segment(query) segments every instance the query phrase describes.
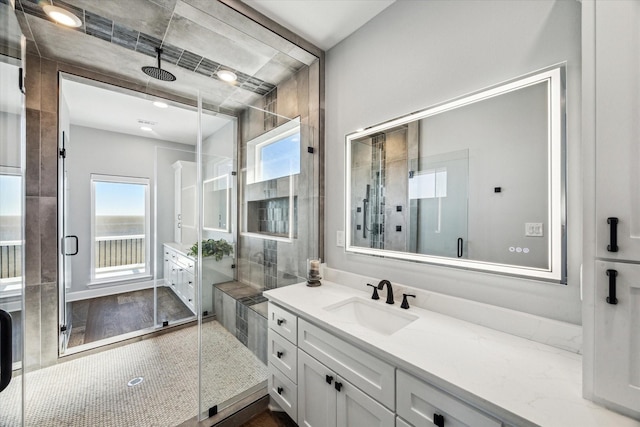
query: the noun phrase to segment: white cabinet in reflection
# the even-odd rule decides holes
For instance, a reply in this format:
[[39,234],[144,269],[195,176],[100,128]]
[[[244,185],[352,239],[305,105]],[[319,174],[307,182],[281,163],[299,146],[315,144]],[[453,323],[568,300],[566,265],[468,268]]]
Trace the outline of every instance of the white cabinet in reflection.
[[174,212],[174,239],[176,243],[181,243],[185,245],[192,245],[197,241],[196,218],[196,175],[197,171],[195,162],[183,161],[178,161],[173,164],[174,172],[175,193]]

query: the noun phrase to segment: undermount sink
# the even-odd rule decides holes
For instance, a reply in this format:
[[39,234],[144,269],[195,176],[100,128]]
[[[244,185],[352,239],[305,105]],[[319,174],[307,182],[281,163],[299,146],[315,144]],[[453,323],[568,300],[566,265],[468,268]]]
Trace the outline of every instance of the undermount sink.
[[324,307],[324,309],[338,316],[343,320],[352,322],[384,335],[390,335],[394,333],[418,319],[418,316],[408,313],[399,312],[391,307],[386,306],[384,302],[366,300],[359,297],[352,297],[343,301]]

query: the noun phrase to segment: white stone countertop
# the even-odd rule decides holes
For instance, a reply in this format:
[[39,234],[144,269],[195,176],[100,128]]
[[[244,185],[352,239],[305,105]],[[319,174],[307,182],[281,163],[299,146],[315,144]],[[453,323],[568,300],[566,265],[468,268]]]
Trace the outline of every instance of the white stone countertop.
[[166,242],[163,244],[179,252],[183,255],[188,257],[194,259],[194,257],[189,255],[187,255],[191,248],[191,245],[187,245],[179,243],[173,242]]
[[354,296],[369,300],[370,293],[323,280],[321,287],[312,288],[303,283],[263,292],[270,301],[292,311],[303,318],[368,351],[396,366],[513,425],[531,425],[567,427],[640,426],[640,422],[623,416],[582,398],[582,359],[580,355],[434,312],[415,307],[405,310],[400,308],[401,294],[393,306],[385,304],[384,297],[375,302],[392,310],[417,315],[418,319],[391,335],[380,334],[354,322],[348,321],[323,308]]

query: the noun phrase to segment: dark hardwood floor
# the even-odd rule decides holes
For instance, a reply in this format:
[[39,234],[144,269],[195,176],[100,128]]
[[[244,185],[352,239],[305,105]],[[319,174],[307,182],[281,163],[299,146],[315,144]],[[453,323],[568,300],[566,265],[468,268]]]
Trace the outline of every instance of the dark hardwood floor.
[[254,417],[247,422],[241,425],[240,427],[297,427],[294,421],[284,412],[275,412],[267,410],[259,414]]
[[[153,327],[153,313],[154,307],[153,288],[137,291],[73,302],[71,303],[72,319],[72,329],[68,347],[72,347],[108,338],[143,329]],[[193,316],[193,314],[170,289],[163,287],[158,287],[158,322],[166,321],[170,323]]]

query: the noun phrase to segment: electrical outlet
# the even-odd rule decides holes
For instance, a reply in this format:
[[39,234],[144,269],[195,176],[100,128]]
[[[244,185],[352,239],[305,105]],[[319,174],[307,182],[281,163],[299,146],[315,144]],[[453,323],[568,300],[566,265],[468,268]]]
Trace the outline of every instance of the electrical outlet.
[[336,245],[339,247],[344,247],[345,243],[344,238],[344,231],[339,230],[339,231],[336,232]]
[[543,237],[544,233],[543,232],[543,224],[541,223],[526,223],[525,226],[525,236],[530,237]]

